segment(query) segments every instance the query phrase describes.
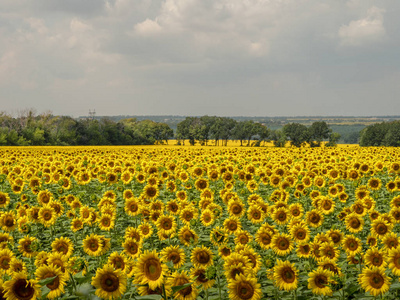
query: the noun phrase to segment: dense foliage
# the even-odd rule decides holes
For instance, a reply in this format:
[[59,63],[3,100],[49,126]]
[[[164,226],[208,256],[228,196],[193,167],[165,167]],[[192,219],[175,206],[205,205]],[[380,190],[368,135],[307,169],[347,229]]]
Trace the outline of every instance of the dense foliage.
[[36,115],[31,109],[17,118],[14,118],[4,113],[0,113],[0,145],[20,146],[33,145],[31,146],[46,145],[59,145],[63,146],[72,145],[150,145],[168,143],[168,140],[173,137],[173,131],[167,124],[154,122],[149,120],[136,121],[135,119],[126,119],[115,122],[107,118],[98,119],[81,119],[77,120],[67,116],[54,116],[50,114],[44,114]]
[[400,121],[394,121],[392,122],[386,122],[378,123],[368,126],[361,131],[360,142],[360,146],[393,146],[397,147],[400,146]]

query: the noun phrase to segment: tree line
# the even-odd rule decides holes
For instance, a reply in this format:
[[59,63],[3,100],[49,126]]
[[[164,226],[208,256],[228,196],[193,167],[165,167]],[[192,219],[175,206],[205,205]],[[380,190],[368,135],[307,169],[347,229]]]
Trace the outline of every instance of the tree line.
[[360,146],[391,146],[396,147],[400,146],[400,121],[393,121],[391,122],[385,122],[373,124],[366,127],[361,131],[360,136],[360,143],[359,141]]
[[272,141],[276,147],[284,147],[288,141],[293,146],[300,147],[308,144],[312,147],[319,147],[323,141],[327,141],[327,146],[335,146],[340,137],[338,133],[332,131],[325,121],[314,122],[310,127],[297,123],[291,123],[284,125],[282,129],[276,130],[270,130],[263,124],[249,120],[239,121],[227,117],[207,116],[201,117],[188,117],[183,121],[178,123],[175,137],[178,141],[178,144],[184,144],[187,139],[192,146],[197,142],[204,146],[210,143],[214,145],[226,145],[228,140],[239,140],[241,146],[260,146],[267,142]]
[[310,127],[297,123],[286,124],[280,130],[270,130],[264,124],[250,120],[237,121],[228,117],[209,116],[195,117],[187,117],[177,125],[175,134],[168,124],[149,120],[143,120],[139,121],[134,118],[122,119],[116,122],[106,117],[99,119],[87,118],[78,120],[68,116],[55,116],[50,113],[36,114],[33,109],[19,112],[18,117],[13,117],[4,112],[0,112],[0,146],[29,146],[58,145],[62,146],[89,145],[150,145],[167,143],[170,139],[175,138],[178,144],[184,144],[186,140],[192,145],[198,143],[202,145],[227,145],[229,140],[239,140],[241,146],[261,146],[270,141],[277,147],[284,147],[289,141],[292,146],[299,147],[307,144],[313,147],[319,147],[323,141],[327,141],[328,146],[336,145],[340,135],[332,131],[325,121],[314,122]]
[[166,123],[160,123],[149,120],[138,121],[133,118],[126,119],[115,122],[107,118],[103,118],[99,120],[89,118],[77,120],[68,116],[55,116],[50,113],[43,113],[38,115],[32,110],[22,112],[15,118],[4,112],[0,112],[0,145],[19,146],[29,146],[58,145],[62,146],[89,145],[149,145],[167,143],[174,135],[173,131]]

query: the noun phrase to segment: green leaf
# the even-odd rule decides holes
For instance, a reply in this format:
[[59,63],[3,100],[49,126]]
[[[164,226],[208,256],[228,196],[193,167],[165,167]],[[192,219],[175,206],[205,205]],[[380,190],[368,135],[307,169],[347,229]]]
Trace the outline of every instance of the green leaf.
[[184,289],[192,285],[194,283],[192,282],[188,283],[187,283],[183,285],[177,286],[172,287],[172,290],[173,294],[174,294],[179,291]]
[[55,276],[46,278],[39,281],[39,284],[42,286],[52,283],[57,276],[57,275]]

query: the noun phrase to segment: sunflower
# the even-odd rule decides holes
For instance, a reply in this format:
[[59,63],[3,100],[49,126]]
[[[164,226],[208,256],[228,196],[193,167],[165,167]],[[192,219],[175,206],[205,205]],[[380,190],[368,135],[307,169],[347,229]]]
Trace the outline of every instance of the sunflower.
[[364,219],[358,215],[354,213],[348,214],[345,218],[346,229],[350,231],[351,233],[355,233],[359,232],[363,229]]
[[32,237],[28,235],[19,240],[19,244],[18,249],[21,254],[25,257],[31,258],[32,257],[36,256],[37,252],[38,245],[38,241],[36,237]]
[[282,261],[278,259],[276,264],[274,268],[273,278],[276,285],[280,290],[290,291],[296,289],[297,289],[298,281],[298,271],[294,264],[293,262],[293,264],[288,261]]
[[333,242],[326,242],[322,244],[320,249],[323,257],[334,261],[338,260],[340,253],[340,252],[335,246]]
[[1,250],[0,251],[0,270],[5,271],[3,272],[9,273],[10,269],[10,265],[13,258],[14,258],[14,254],[11,250],[7,249],[3,249]]
[[228,203],[228,213],[232,216],[234,216],[240,218],[245,214],[245,210],[244,203],[239,199],[231,199]]
[[249,275],[247,277],[243,274],[238,274],[235,278],[228,283],[228,287],[230,299],[235,300],[240,300],[244,299],[249,300],[257,300],[261,299],[262,295],[261,286],[257,281],[256,277]]
[[223,224],[226,231],[227,232],[230,234],[234,234],[239,230],[241,230],[241,223],[239,219],[235,217],[230,217],[225,219]]
[[304,208],[303,207],[301,204],[302,203],[294,203],[290,205],[289,208],[290,215],[294,218],[298,219],[302,217],[303,215]]
[[117,253],[119,252],[115,251],[113,253],[112,252],[108,258],[107,264],[111,265],[115,268],[113,269],[120,269],[120,270],[125,272],[128,260],[126,256],[122,253]]
[[389,223],[381,216],[372,221],[371,228],[371,234],[381,239],[391,231],[394,225]]
[[213,254],[211,250],[211,249],[202,245],[201,247],[195,247],[192,251],[191,257],[191,261],[194,266],[194,267],[199,268],[201,267],[206,268],[212,265],[213,265]]
[[310,230],[306,224],[299,223],[290,228],[290,232],[294,239],[297,243],[306,243],[310,238]]
[[168,268],[159,257],[155,250],[151,251],[146,251],[139,256],[137,263],[134,268],[135,270],[134,275],[135,273],[135,283],[140,284],[148,284],[151,289],[155,289],[162,286],[165,280],[165,276],[166,276],[168,272]]
[[216,226],[218,227],[213,228],[210,233],[210,241],[216,246],[220,246],[226,244],[228,240],[229,235],[228,235],[223,227],[222,227]]
[[388,291],[390,286],[390,278],[385,273],[385,269],[377,267],[366,267],[359,276],[358,280],[362,288],[374,296],[382,295]]
[[83,241],[83,248],[85,252],[86,253],[91,256],[97,256],[101,255],[103,248],[102,242],[99,235],[96,235],[92,233],[90,236],[86,236],[86,237]]
[[203,225],[207,227],[207,226],[211,226],[215,221],[215,216],[213,212],[209,209],[205,209],[201,214],[200,219]]
[[53,251],[62,253],[64,255],[69,258],[73,253],[74,250],[73,243],[68,237],[59,237],[61,238],[57,238],[52,242],[51,246]]
[[153,231],[153,228],[151,224],[147,222],[142,222],[139,226],[138,228],[141,233],[143,237],[144,238],[148,238],[152,235]]
[[53,198],[53,194],[49,191],[46,189],[47,190],[43,190],[38,193],[37,198],[38,203],[42,206],[49,203]]
[[17,222],[16,218],[15,213],[11,211],[8,211],[1,214],[0,221],[1,226],[4,231],[13,231],[17,226]]
[[14,258],[11,259],[10,265],[10,269],[9,269],[11,273],[14,273],[27,272],[27,268],[25,262],[20,259],[18,259],[14,257]]
[[318,269],[313,271],[308,274],[309,277],[308,282],[308,288],[311,289],[312,293],[319,295],[328,296],[332,295],[332,290],[330,286],[329,286],[332,282],[332,278],[334,275],[334,273],[327,269],[324,269],[320,267]]
[[197,209],[193,207],[189,207],[189,206],[187,207],[182,209],[180,213],[180,220],[184,222],[185,224],[189,225],[191,220],[194,219],[196,219],[198,215]]
[[392,232],[388,234],[382,239],[384,249],[389,250],[397,248],[400,244],[400,241],[396,233],[394,232]]
[[[193,278],[186,273],[188,272],[184,271],[179,272],[175,271],[167,281],[167,285],[172,286],[170,287],[180,286],[193,282]],[[174,298],[180,300],[194,300],[197,298],[198,292],[197,288],[192,284],[178,291],[174,294]]]
[[339,266],[338,268],[337,261],[325,258],[323,260],[319,261],[318,262],[318,267],[323,269],[331,271],[335,276],[339,276],[340,277],[343,275],[340,268]]
[[181,249],[178,245],[176,246],[169,246],[163,249],[161,253],[162,258],[166,261],[171,261],[173,264],[175,268],[180,268],[185,262],[185,253],[182,248]]
[[224,274],[228,282],[229,282],[235,279],[237,275],[241,274],[246,275],[250,274],[254,275],[254,271],[251,269],[249,261],[248,263],[244,263],[239,261],[234,261],[227,264],[226,262],[224,265]]
[[101,230],[109,231],[114,228],[115,224],[114,218],[107,214],[103,214],[98,221],[98,225]]
[[40,286],[37,280],[31,279],[27,280],[27,274],[23,272],[15,273],[11,279],[7,281],[3,284],[3,291],[5,299],[10,300],[34,300],[40,297],[41,293]]
[[335,246],[336,246],[340,245],[343,239],[343,234],[340,230],[334,229],[332,229],[327,232],[328,235],[331,239]]
[[140,253],[142,244],[136,240],[132,238],[126,238],[122,244],[122,246],[124,249],[124,253],[126,253],[129,257],[133,258],[137,257]]
[[289,210],[284,207],[280,207],[280,208],[274,210],[273,215],[272,213],[272,218],[276,224],[280,225],[284,225],[288,223],[290,218],[290,214]]
[[71,222],[71,227],[70,227],[73,232],[76,232],[82,229],[83,229],[83,222],[81,218],[73,218]]
[[177,226],[176,222],[174,217],[169,215],[161,215],[157,220],[155,224],[156,224],[157,228],[162,234],[169,235],[175,233]]
[[142,194],[144,198],[150,200],[154,200],[159,196],[159,192],[156,186],[152,185],[146,185],[144,189]]
[[47,262],[50,266],[50,264],[54,264],[55,266],[60,268],[63,271],[61,272],[66,272],[67,270],[68,258],[63,255],[62,253],[56,252],[50,252],[47,258]]
[[393,248],[389,250],[388,259],[389,267],[392,271],[393,274],[397,276],[400,276],[400,247],[396,247],[398,248]]
[[308,225],[315,228],[319,227],[322,225],[324,218],[324,217],[320,212],[320,211],[315,209],[308,212],[307,212],[305,217]]
[[127,227],[125,231],[125,236],[124,234],[125,239],[130,238],[132,238],[138,242],[141,242],[142,240],[142,236],[141,232],[138,228],[132,227]]
[[46,204],[41,207],[39,211],[39,222],[43,224],[45,227],[49,227],[52,225],[54,225],[57,219],[57,215],[53,208],[48,204]]
[[129,198],[125,200],[125,204],[124,209],[126,213],[130,216],[135,216],[139,214],[141,205],[138,199],[134,198]]
[[60,295],[64,293],[64,287],[66,284],[66,275],[62,272],[60,268],[57,267],[52,264],[48,265],[44,265],[36,269],[35,274],[36,279],[40,281],[41,280],[43,280],[47,278],[55,277],[52,281],[51,283],[46,284],[47,288],[51,291],[47,294],[47,298],[52,299],[59,297]]
[[261,248],[266,250],[271,248],[272,244],[273,234],[272,232],[262,227],[260,227],[257,232],[255,238],[256,242],[260,245]]
[[284,256],[290,253],[293,249],[293,242],[289,234],[282,233],[278,233],[273,236],[271,243],[271,246],[273,250],[276,254],[280,256]]
[[235,240],[235,244],[240,245],[238,244],[245,245],[246,245],[251,242],[252,238],[251,234],[248,231],[240,229],[241,230],[236,231],[235,236],[236,236],[234,242]]
[[364,257],[366,265],[368,265],[376,267],[385,267],[387,264],[387,254],[383,251],[379,249],[376,247],[370,247],[366,252]]
[[362,250],[362,244],[360,239],[356,237],[351,235],[346,235],[342,243],[342,246],[348,255],[353,256],[361,252]]
[[169,213],[173,215],[177,215],[179,213],[179,209],[180,209],[178,201],[175,199],[168,201],[166,205],[166,209]]
[[0,207],[6,207],[10,202],[10,198],[8,194],[9,193],[0,192]]
[[118,298],[123,295],[126,290],[127,279],[125,275],[120,269],[114,270],[113,266],[107,264],[102,268],[96,270],[96,275],[92,279],[91,283],[96,289],[95,294],[99,297],[103,299],[113,299]]
[[250,205],[250,206],[247,211],[247,216],[250,221],[254,224],[258,224],[263,222],[265,217],[264,213],[262,209],[259,205]]

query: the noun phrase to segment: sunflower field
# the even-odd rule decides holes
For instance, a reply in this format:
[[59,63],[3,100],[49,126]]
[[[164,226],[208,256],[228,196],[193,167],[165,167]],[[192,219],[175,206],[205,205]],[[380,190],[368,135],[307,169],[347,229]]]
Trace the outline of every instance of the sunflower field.
[[198,147],[152,146],[142,147],[0,147],[0,299],[17,300],[42,299],[135,299],[139,300],[174,299],[234,299],[400,299],[400,293],[400,149],[377,147],[302,148]]

